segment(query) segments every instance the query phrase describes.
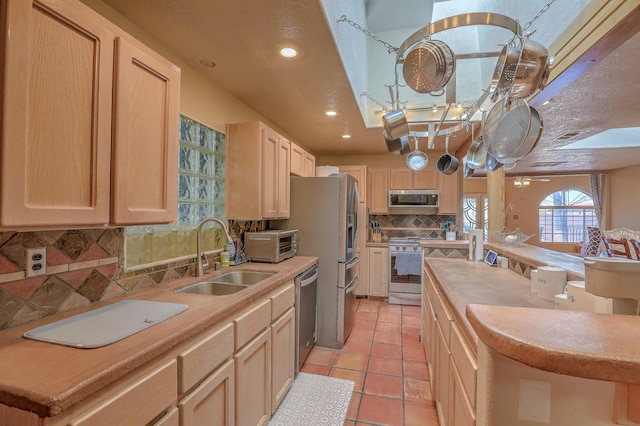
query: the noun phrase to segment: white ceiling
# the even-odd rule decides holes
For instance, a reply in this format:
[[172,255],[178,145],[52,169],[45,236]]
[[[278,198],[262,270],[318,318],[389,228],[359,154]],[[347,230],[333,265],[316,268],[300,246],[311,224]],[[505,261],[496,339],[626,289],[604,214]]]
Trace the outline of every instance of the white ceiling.
[[[412,33],[433,5],[433,20],[467,11],[493,10],[528,22],[547,1],[535,0],[516,2],[507,0],[461,1],[435,1],[404,0],[400,2],[385,0],[316,0],[312,1],[266,0],[239,2],[220,0],[158,0],[150,1],[104,0],[104,2],[172,50],[208,78],[224,88],[282,129],[288,136],[318,156],[341,155],[387,154],[381,127],[368,125],[367,117],[381,108],[375,102],[361,94],[363,90],[354,84],[354,77],[369,81],[367,62],[361,61],[359,70],[351,70],[339,53],[331,27],[339,27],[356,47],[364,45],[367,52],[372,51],[371,43],[379,44],[345,22],[336,23],[330,12],[338,12],[348,4],[359,4],[351,18],[364,24],[369,7],[369,25],[398,45],[403,39],[396,29],[400,21]],[[640,60],[640,36],[636,35],[620,46],[616,51],[600,60],[601,54],[589,70],[553,97],[548,105],[536,105],[544,123],[542,136],[535,150],[507,174],[537,174],[581,173],[596,170],[606,170],[640,163],[640,148],[580,148],[560,151],[556,148],[612,128],[640,127],[640,80],[637,76]],[[589,0],[563,0],[555,2],[533,27],[539,30],[531,37],[547,46],[560,32],[559,21],[564,27],[579,10],[563,11],[561,4],[583,4]],[[301,57],[291,60],[278,57],[277,48],[288,41],[302,49]],[[388,89],[378,86],[367,91],[378,103],[388,103]],[[471,136],[461,131],[450,143],[450,149],[455,149]],[[205,69],[197,63],[202,56],[214,60],[217,67]],[[332,119],[323,115],[326,108],[335,108],[341,113]],[[555,140],[566,132],[580,132],[573,139]],[[553,167],[531,167],[536,163],[563,162]],[[393,82],[393,70],[374,66],[383,74],[390,73],[389,82]],[[353,136],[345,141],[340,137],[346,130]],[[435,149],[443,150],[443,137]],[[457,96],[463,96],[465,90],[458,90]]]

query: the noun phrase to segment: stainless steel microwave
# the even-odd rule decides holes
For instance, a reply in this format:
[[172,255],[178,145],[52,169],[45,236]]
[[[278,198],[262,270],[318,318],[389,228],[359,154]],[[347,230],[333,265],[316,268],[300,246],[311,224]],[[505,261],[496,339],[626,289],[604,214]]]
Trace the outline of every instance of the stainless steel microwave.
[[437,190],[389,190],[388,203],[390,213],[403,214],[434,214],[438,205],[439,194]]
[[244,240],[245,252],[247,260],[258,262],[278,263],[288,258],[295,256],[297,251],[297,230],[269,230],[271,231],[249,232],[245,233]]

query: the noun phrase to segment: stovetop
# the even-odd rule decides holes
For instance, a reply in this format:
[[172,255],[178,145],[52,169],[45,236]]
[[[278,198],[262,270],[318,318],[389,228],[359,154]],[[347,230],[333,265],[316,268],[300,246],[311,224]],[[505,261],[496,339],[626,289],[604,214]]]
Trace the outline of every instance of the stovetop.
[[418,245],[420,240],[423,238],[417,237],[391,237],[389,240],[389,244],[398,245]]

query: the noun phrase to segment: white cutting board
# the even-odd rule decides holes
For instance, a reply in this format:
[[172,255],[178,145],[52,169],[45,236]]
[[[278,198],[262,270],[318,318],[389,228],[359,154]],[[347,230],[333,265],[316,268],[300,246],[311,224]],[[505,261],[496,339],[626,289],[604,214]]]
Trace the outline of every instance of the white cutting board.
[[32,329],[24,333],[24,337],[47,342],[80,348],[95,348],[108,345],[125,338],[179,314],[187,309],[188,305],[175,303],[139,300],[126,300],[81,314]]

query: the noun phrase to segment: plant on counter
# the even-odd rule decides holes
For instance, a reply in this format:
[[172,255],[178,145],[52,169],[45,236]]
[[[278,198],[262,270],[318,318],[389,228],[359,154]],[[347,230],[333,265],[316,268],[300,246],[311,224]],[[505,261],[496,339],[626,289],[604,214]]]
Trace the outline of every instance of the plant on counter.
[[443,230],[448,232],[452,232],[456,230],[456,226],[455,222],[451,220],[447,220],[447,221],[441,224],[440,227]]

